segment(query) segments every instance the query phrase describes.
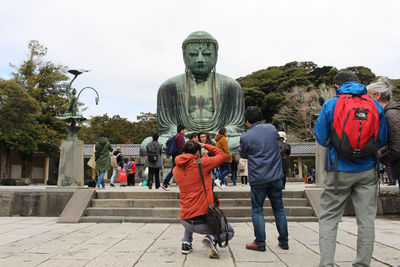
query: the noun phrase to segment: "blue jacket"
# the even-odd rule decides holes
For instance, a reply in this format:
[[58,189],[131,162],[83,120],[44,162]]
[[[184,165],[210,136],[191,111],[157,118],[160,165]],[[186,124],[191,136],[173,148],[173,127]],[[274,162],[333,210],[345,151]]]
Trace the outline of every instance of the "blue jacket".
[[240,157],[248,159],[248,175],[249,181],[252,186],[267,183],[279,179],[283,177],[282,165],[278,140],[278,134],[274,126],[270,124],[262,124],[258,122],[252,124],[247,132],[241,135],[240,140]]
[[[325,170],[329,171],[334,171],[335,149],[331,141],[329,143],[331,133],[335,106],[338,99],[339,98],[335,97],[326,101],[323,106],[318,117],[315,127],[315,131],[317,142],[324,147],[328,146],[326,159],[325,162]],[[349,160],[338,155],[338,171],[353,172],[360,172],[372,169],[376,164],[376,157],[373,155],[363,158],[355,160]],[[387,126],[383,109],[380,103],[379,103],[374,100],[379,116],[379,146],[382,147],[386,144],[387,138]],[[344,82],[337,90],[337,94],[366,94],[367,92],[365,86],[356,82]],[[330,156],[330,164],[328,161]]]

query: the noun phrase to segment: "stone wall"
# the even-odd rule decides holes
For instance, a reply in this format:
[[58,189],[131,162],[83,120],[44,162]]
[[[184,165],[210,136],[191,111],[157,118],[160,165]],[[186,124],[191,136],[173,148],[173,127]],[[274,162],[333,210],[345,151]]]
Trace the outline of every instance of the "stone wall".
[[[389,193],[382,192],[377,198],[377,215],[396,215],[400,214],[400,193],[393,192]],[[355,216],[355,213],[354,208],[350,199],[347,202],[346,207],[344,213],[345,216]]]
[[0,216],[29,216],[58,217],[61,213],[74,193],[74,189],[50,189],[48,190],[12,190],[14,191],[6,190],[0,191]]

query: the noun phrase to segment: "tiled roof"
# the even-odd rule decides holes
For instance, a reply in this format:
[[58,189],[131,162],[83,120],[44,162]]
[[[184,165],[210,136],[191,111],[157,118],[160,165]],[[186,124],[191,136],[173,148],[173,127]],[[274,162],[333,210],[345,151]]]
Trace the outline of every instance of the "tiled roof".
[[314,143],[289,143],[291,146],[291,155],[289,156],[315,156],[316,146],[316,144]]
[[[316,147],[315,143],[289,143],[291,146],[291,157],[300,156],[315,156],[315,153]],[[112,146],[114,150],[119,146],[122,148],[122,152],[125,157],[130,156],[135,157],[139,157],[140,144],[112,144]],[[85,144],[84,147],[84,158],[90,158],[92,155],[93,148],[94,144]]]
[[[114,150],[119,146],[121,147],[123,156],[125,157],[129,156],[134,157],[139,157],[139,154],[140,144],[111,144]],[[84,158],[89,158],[91,157],[93,152],[93,148],[94,144],[85,144],[83,150],[84,154]]]

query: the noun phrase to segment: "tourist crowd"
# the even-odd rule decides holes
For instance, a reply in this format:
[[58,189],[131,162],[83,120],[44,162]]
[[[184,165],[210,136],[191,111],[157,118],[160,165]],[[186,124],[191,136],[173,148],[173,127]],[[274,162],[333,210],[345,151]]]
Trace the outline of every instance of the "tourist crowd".
[[[235,232],[231,224],[227,223],[219,236],[212,232],[207,221],[207,215],[210,205],[220,205],[213,192],[214,186],[226,190],[228,184],[227,177],[231,173],[232,185],[236,186],[238,176],[243,186],[250,185],[252,218],[255,238],[245,246],[249,250],[266,251],[265,221],[263,211],[264,200],[268,197],[272,208],[278,233],[278,246],[285,250],[289,249],[289,237],[286,214],[282,198],[282,191],[285,187],[291,150],[284,133],[279,133],[272,124],[261,123],[261,111],[258,107],[250,106],[245,111],[245,120],[249,129],[240,136],[239,154],[232,155],[227,138],[229,129],[222,127],[212,139],[208,132],[191,133],[185,136],[185,125],[177,125],[177,131],[164,148],[158,141],[159,136],[156,132],[146,147],[147,155],[145,165],[148,170],[147,187],[152,189],[154,179],[156,189],[161,188],[169,192],[173,176],[180,190],[180,217],[184,230],[180,251],[185,254],[192,252],[193,232],[205,235],[202,241],[211,258],[219,258],[218,245],[233,238]],[[319,266],[334,266],[337,230],[346,205],[346,200],[350,198],[356,212],[358,229],[357,234],[357,254],[353,266],[370,266],[373,249],[377,203],[376,199],[380,172],[383,180],[389,184],[395,184],[400,177],[400,103],[392,99],[392,87],[388,79],[382,78],[367,86],[361,85],[353,72],[339,72],[333,80],[337,95],[324,103],[315,125],[316,141],[327,149],[325,165],[326,174],[323,178],[323,187],[320,199],[319,244],[321,257]],[[102,135],[95,147],[96,169],[99,173],[97,187],[104,186],[104,174],[110,167],[109,153],[112,149],[107,139]],[[128,171],[127,185],[135,185],[136,164],[130,157],[125,163],[120,148],[113,152],[115,159],[110,185],[114,186],[115,179],[121,170]],[[164,168],[162,159],[164,151],[170,151],[172,163],[171,170],[161,182],[160,173]],[[307,179],[315,180],[315,169],[309,168]],[[299,174],[298,168],[295,164],[292,171],[295,176]],[[357,128],[351,128],[353,121],[357,121]],[[367,139],[363,139],[363,135],[368,135]]]

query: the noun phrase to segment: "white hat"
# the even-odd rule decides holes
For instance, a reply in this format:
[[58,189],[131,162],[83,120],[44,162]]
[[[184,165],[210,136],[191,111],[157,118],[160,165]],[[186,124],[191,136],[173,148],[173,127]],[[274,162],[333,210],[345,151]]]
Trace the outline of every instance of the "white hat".
[[286,137],[286,133],[282,131],[280,131],[278,132],[279,138],[283,138],[285,143],[287,141]]

